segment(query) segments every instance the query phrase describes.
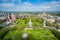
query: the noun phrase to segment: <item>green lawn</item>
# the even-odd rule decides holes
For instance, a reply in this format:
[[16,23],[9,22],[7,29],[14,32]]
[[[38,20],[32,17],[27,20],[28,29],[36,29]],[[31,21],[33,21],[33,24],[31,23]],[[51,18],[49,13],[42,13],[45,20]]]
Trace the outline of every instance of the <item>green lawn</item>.
[[[29,36],[25,39],[30,40],[59,40],[53,35],[55,34],[51,34],[53,33],[48,29],[44,28],[39,28],[42,24],[42,23],[44,19],[40,18],[33,17],[35,18],[32,17],[32,27],[34,28],[30,29],[32,28],[25,30],[24,29],[30,25],[28,23],[30,18],[25,18],[19,19],[17,20],[17,24],[9,30],[9,31],[4,37],[2,40],[23,40],[22,35],[25,33],[29,34],[27,35]],[[36,26],[35,29],[33,26]],[[37,19],[38,19],[38,20],[37,21]],[[39,26],[39,27],[38,27],[38,26]]]
[[25,33],[29,34],[28,35],[27,40],[59,40],[53,35],[55,34],[51,34],[53,33],[48,29],[42,28],[36,28],[34,29],[23,30],[15,29],[17,30],[12,30],[12,29],[6,34],[8,35],[4,35],[6,36],[2,39],[5,40],[23,40],[22,35]]

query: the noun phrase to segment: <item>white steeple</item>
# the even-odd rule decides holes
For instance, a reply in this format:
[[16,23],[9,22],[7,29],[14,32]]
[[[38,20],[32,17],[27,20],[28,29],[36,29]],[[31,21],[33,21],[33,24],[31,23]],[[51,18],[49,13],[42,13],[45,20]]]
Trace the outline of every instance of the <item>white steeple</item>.
[[32,27],[32,24],[31,19],[30,17],[29,26],[30,27]]
[[43,24],[44,28],[46,25],[45,24],[45,20],[44,20]]
[[47,27],[46,24],[46,20],[44,20],[43,23],[43,27]]

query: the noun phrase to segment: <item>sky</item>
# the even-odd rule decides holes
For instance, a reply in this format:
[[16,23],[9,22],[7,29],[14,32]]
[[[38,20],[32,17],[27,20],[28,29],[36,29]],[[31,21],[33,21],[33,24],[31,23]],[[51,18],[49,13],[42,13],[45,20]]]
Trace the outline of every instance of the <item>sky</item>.
[[60,0],[0,0],[0,11],[60,11]]

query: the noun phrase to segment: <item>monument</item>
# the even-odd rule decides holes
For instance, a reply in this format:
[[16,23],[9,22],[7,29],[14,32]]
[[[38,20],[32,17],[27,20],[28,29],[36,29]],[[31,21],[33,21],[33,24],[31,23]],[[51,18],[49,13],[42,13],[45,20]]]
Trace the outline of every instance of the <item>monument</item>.
[[30,27],[32,27],[32,22],[30,17],[29,26]]

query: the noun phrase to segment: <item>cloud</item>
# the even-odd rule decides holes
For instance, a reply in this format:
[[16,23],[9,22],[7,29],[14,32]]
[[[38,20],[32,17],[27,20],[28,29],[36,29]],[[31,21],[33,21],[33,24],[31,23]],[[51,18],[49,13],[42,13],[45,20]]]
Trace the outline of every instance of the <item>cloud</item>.
[[60,12],[60,2],[53,1],[49,3],[36,6],[35,6],[30,3],[24,3],[24,5],[23,10],[27,11],[25,10],[30,11],[55,11],[59,10]]
[[0,0],[1,3],[16,3],[14,2],[18,3],[21,3],[21,0]]
[[23,5],[31,6],[33,4],[26,2],[24,2]]
[[[51,2],[49,2],[45,4],[37,5],[38,6],[31,4],[33,3],[25,2],[20,5],[16,5],[12,3],[7,3],[3,4],[5,3],[1,4],[0,5],[0,9],[7,11],[60,11],[60,0],[59,2],[53,1]],[[14,1],[15,0],[11,1],[14,2]]]
[[10,7],[15,5],[10,3],[6,3],[4,4],[0,4],[1,5],[5,7]]

